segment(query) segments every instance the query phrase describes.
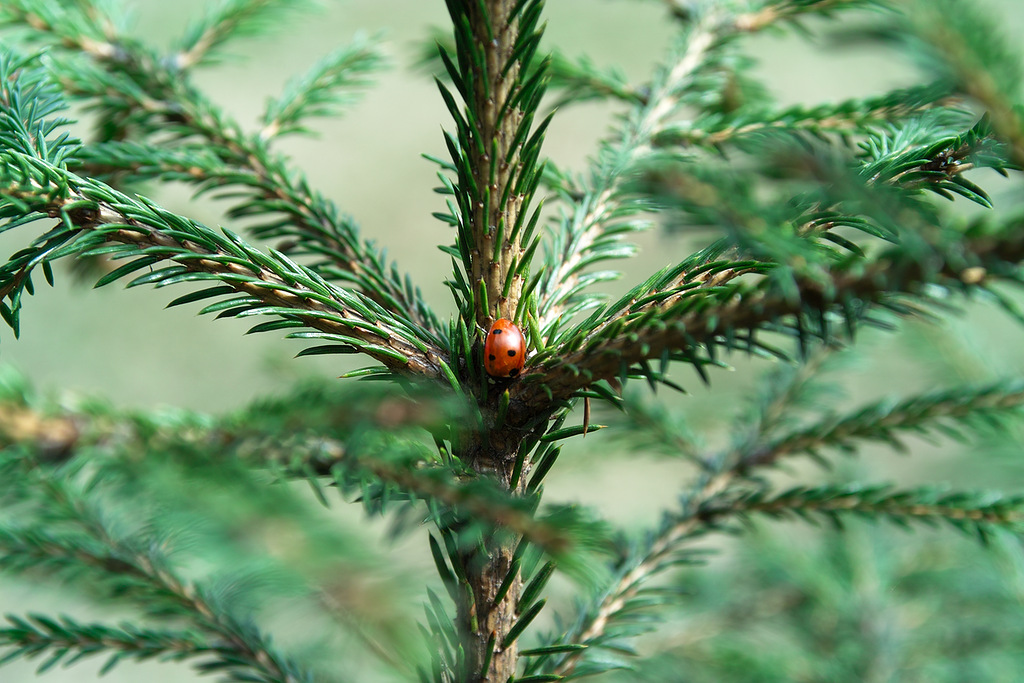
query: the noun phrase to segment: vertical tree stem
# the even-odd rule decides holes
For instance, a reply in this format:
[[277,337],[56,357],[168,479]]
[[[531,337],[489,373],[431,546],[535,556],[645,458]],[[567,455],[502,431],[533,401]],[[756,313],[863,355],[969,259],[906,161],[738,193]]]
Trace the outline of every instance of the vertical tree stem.
[[[469,679],[479,683],[504,683],[514,676],[519,657],[518,643],[506,643],[506,636],[516,623],[519,598],[522,588],[522,581],[516,570],[508,587],[503,587],[513,568],[513,558],[519,537],[503,531],[499,536],[484,539],[481,546],[463,554],[459,559],[471,591],[459,606],[458,620],[466,651],[467,664],[476,677]],[[507,486],[510,485],[512,458],[499,458],[492,474]]]
[[506,189],[517,180],[520,160],[515,134],[523,119],[523,112],[518,106],[508,107],[509,100],[516,92],[520,77],[520,64],[515,60],[508,69],[519,32],[518,22],[513,14],[515,0],[485,0],[479,3],[469,0],[464,3],[477,46],[483,55],[483,72],[474,73],[471,101],[466,105],[475,112],[479,127],[480,144],[472,145],[468,151],[470,168],[480,188],[486,188],[473,208],[470,223],[475,239],[472,279],[477,288],[482,282],[487,293],[487,308],[477,310],[477,322],[485,330],[496,317],[513,318],[522,290],[522,277],[513,277],[509,291],[505,293],[505,282],[510,270],[523,253],[519,237],[509,238],[523,205],[524,195]]
[[[518,658],[518,643],[506,643],[506,637],[518,618],[518,604],[523,582],[517,570],[507,586],[503,586],[513,568],[513,559],[520,536],[500,531],[498,536],[485,537],[480,546],[462,554],[458,559],[471,591],[458,606],[457,620],[466,652],[466,662],[476,677],[469,680],[481,683],[504,683],[515,674]],[[511,476],[520,438],[510,433],[491,432],[469,447],[465,454],[481,474],[492,476],[506,487],[511,489]],[[523,491],[525,477],[521,477],[517,489]]]
[[[496,318],[514,318],[522,292],[523,278],[515,273],[525,253],[515,229],[527,198],[523,181],[523,126],[530,126],[536,103],[523,104],[523,56],[520,20],[525,3],[515,0],[447,0],[454,22],[469,29],[463,36],[461,64],[468,126],[464,152],[475,193],[464,217],[472,236],[470,279],[473,291],[484,294],[476,299],[476,325],[485,330]],[[469,586],[458,603],[457,624],[463,642],[468,681],[504,683],[515,675],[519,647],[506,639],[517,620],[522,581],[513,562],[518,536],[502,530],[462,550],[456,559]],[[525,432],[497,422],[497,391],[489,391],[481,404],[485,427],[481,432],[465,434],[459,456],[481,476],[491,477],[510,490],[515,460]],[[526,478],[524,471],[516,487],[521,493]]]

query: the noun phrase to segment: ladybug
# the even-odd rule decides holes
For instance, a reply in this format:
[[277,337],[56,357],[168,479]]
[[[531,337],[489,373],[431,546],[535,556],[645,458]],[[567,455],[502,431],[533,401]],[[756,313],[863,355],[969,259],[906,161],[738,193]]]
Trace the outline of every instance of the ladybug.
[[484,348],[484,366],[487,373],[493,377],[500,378],[516,378],[520,373],[525,364],[526,342],[523,334],[517,326],[508,319],[498,319],[491,326],[488,332]]

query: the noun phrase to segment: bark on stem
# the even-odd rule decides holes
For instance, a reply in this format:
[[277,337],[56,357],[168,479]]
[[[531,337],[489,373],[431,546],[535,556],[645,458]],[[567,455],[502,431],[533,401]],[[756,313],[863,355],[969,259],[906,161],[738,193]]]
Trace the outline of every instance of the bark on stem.
[[[523,530],[506,525],[473,548],[468,548],[453,560],[458,562],[468,584],[466,594],[458,601],[456,622],[465,650],[465,660],[469,670],[468,683],[505,683],[515,676],[519,657],[518,641],[508,642],[508,635],[521,616],[519,603],[524,583],[515,565],[515,551],[524,537]],[[496,391],[491,391],[491,401],[481,409],[489,428],[466,436],[458,451],[463,462],[470,463],[479,476],[489,477],[516,495],[525,495],[530,467],[528,456],[521,464],[521,470],[516,474],[517,459],[524,441],[539,436],[547,426],[550,409],[546,409],[546,415],[537,416],[537,425],[529,430],[515,424],[494,425]],[[527,541],[550,552],[558,548],[538,543],[536,538],[527,534]]]
[[[469,584],[471,595],[464,598],[458,606],[457,622],[463,638],[467,662],[473,675],[469,680],[478,683],[504,683],[515,675],[518,659],[517,642],[506,643],[506,636],[518,619],[518,604],[523,582],[517,572],[504,594],[499,596],[506,578],[512,570],[515,550],[521,536],[508,532],[484,540],[483,546],[461,554],[458,559]],[[515,432],[505,429],[480,435],[479,439],[467,445],[464,455],[483,476],[492,476],[507,488],[512,489],[512,472],[521,437]],[[520,492],[525,488],[523,475],[515,488]]]
[[[477,0],[454,3],[453,19],[466,21],[472,35],[472,56],[467,59],[467,119],[473,123],[466,155],[470,172],[479,191],[469,211],[468,224],[472,234],[470,282],[477,294],[476,324],[486,330],[496,318],[514,318],[523,288],[522,276],[512,274],[524,255],[519,234],[512,234],[524,207],[525,195],[516,189],[522,174],[522,137],[516,137],[527,118],[520,103],[513,103],[523,87],[520,59],[516,49],[520,36],[519,14],[523,3],[512,0]],[[462,637],[469,679],[478,683],[505,683],[516,674],[518,644],[505,642],[516,621],[522,582],[514,565],[514,555],[520,536],[505,529],[456,557],[469,586],[458,607],[457,624]],[[513,485],[512,476],[516,457],[525,432],[498,423],[495,390],[481,406],[486,428],[480,433],[466,434],[458,455],[481,476],[491,477],[507,489],[523,491],[526,474],[525,470]]]
[[477,322],[485,330],[496,317],[513,318],[523,287],[522,277],[514,276],[506,293],[505,282],[514,263],[524,253],[518,236],[510,241],[510,233],[523,207],[524,196],[511,190],[503,203],[509,184],[516,181],[520,167],[519,149],[515,142],[515,134],[523,119],[523,111],[518,107],[507,108],[508,101],[514,96],[520,81],[520,66],[517,60],[506,69],[513,54],[519,31],[512,0],[487,0],[483,2],[467,2],[464,7],[477,45],[483,56],[484,71],[473,74],[472,101],[466,104],[474,113],[479,126],[480,144],[472,145],[468,151],[471,172],[476,179],[479,188],[486,188],[473,208],[470,225],[474,235],[472,280],[478,291],[485,289],[488,307],[477,310]]

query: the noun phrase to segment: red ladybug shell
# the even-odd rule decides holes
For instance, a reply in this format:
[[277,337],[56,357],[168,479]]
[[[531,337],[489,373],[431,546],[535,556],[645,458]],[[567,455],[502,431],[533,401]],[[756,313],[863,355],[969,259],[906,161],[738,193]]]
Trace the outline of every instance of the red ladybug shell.
[[484,348],[484,364],[486,372],[493,377],[506,378],[514,378],[519,375],[525,363],[526,345],[524,335],[517,326],[507,319],[498,319],[491,326],[488,332]]

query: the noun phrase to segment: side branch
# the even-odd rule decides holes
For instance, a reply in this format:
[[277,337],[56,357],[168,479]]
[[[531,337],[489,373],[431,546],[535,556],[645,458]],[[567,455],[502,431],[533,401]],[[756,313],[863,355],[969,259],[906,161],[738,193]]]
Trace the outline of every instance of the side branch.
[[[6,657],[22,656],[28,658],[49,655],[43,667],[48,668],[63,660],[68,665],[86,656],[104,654],[109,658],[100,671],[100,676],[126,657],[142,661],[156,657],[165,660],[180,660],[209,654],[217,649],[192,632],[148,629],[125,624],[115,627],[97,623],[82,624],[66,616],[55,619],[33,614],[25,618],[7,614],[7,625],[0,627],[0,646],[11,650]],[[221,647],[221,655],[233,656],[229,648]]]
[[125,113],[108,121],[108,140],[140,138],[155,147],[166,146],[170,140],[202,146],[201,153],[213,154],[218,161],[217,172],[192,164],[184,175],[173,167],[152,166],[153,153],[120,158],[116,142],[112,151],[102,143],[86,150],[87,172],[105,176],[122,172],[164,176],[198,185],[203,189],[240,186],[249,190],[230,213],[234,218],[278,213],[281,218],[252,229],[260,238],[282,239],[281,249],[295,241],[294,253],[321,259],[311,267],[326,279],[351,283],[366,296],[396,316],[405,318],[436,336],[439,326],[433,313],[414,288],[389,267],[382,253],[360,236],[356,223],[339,213],[335,205],[309,186],[305,178],[290,168],[282,156],[272,152],[260,134],[248,134],[192,84],[186,69],[189,59],[168,60],[136,42],[111,34],[101,42],[67,31],[26,2],[17,2],[7,9],[12,18],[58,40],[62,47],[88,55],[95,64],[85,67],[68,68],[59,73],[61,86],[69,95],[84,100],[101,100],[107,109]]
[[[688,498],[683,513],[673,519],[666,521],[644,550],[620,568],[617,579],[612,583],[591,612],[583,617],[566,642],[591,646],[600,644],[615,616],[639,596],[646,581],[673,563],[672,558],[678,551],[681,543],[702,532],[706,522],[698,516],[698,512],[705,504],[723,494],[734,480],[734,474],[730,470],[706,478]],[[568,655],[550,669],[550,673],[560,676],[570,676],[586,655],[587,650],[579,650]]]
[[899,450],[907,450],[897,434],[902,433],[920,434],[937,430],[952,431],[958,422],[969,427],[972,420],[984,417],[983,424],[990,425],[1003,414],[1019,411],[1024,402],[1024,387],[1019,383],[1003,383],[972,390],[953,390],[917,397],[898,403],[887,401],[871,404],[848,416],[833,416],[766,443],[747,453],[742,454],[737,466],[741,471],[773,464],[781,458],[798,453],[815,454],[828,447],[852,452],[860,441],[881,441]]
[[[205,634],[221,644],[206,648],[206,653],[216,656],[224,667],[242,674],[242,669],[249,669],[264,679],[284,683],[301,683],[308,678],[295,664],[272,648],[262,633],[231,615],[199,586],[182,580],[168,567],[156,549],[156,544],[124,542],[112,536],[102,521],[90,516],[92,508],[71,488],[53,480],[42,481],[44,489],[58,503],[73,510],[74,515],[97,543],[82,543],[20,527],[0,529],[0,548],[7,559],[2,564],[16,568],[30,561],[54,569],[87,566],[110,576],[120,585],[123,595],[139,600],[155,611],[161,607],[169,614],[180,614]],[[194,648],[193,654],[203,654],[202,649]],[[108,647],[118,648],[117,644],[109,642]]]
[[751,492],[719,505],[712,505],[702,512],[702,517],[708,520],[722,516],[758,513],[773,517],[807,517],[819,515],[838,522],[840,515],[848,513],[863,515],[868,518],[883,517],[902,523],[917,521],[927,523],[943,521],[965,530],[975,530],[983,534],[989,529],[1004,528],[1016,531],[1024,526],[1024,501],[1021,497],[959,492],[938,492],[932,489],[898,490],[890,486],[824,486],[813,488],[798,487],[773,496],[764,491]]
[[[586,188],[566,187],[561,190],[566,196],[577,194],[570,217],[564,218],[559,228],[558,243],[553,247],[557,256],[540,276],[538,292],[539,327],[543,330],[554,324],[572,304],[585,269],[597,260],[597,252],[618,240],[607,233],[611,224],[633,210],[620,190],[626,173],[644,154],[649,153],[654,136],[662,129],[679,104],[680,97],[697,73],[705,64],[726,26],[713,19],[706,19],[694,27],[687,35],[688,41],[682,51],[654,85],[645,102],[626,123],[619,142],[603,151],[589,184]],[[630,255],[633,250],[627,248],[615,253]]]
[[757,32],[783,21],[798,19],[801,15],[817,13],[824,14],[848,8],[856,8],[864,4],[862,0],[812,0],[808,2],[794,2],[790,0],[777,0],[758,10],[747,12],[736,17],[735,24],[736,30],[746,32]]
[[[752,336],[762,328],[794,315],[797,334],[829,335],[828,313],[836,312],[847,318],[850,311],[881,304],[896,294],[914,294],[922,285],[933,282],[957,288],[979,286],[994,274],[1024,259],[1024,237],[1010,226],[998,236],[966,237],[963,252],[942,253],[937,246],[927,259],[894,250],[872,262],[793,278],[794,295],[781,291],[767,279],[756,285],[737,284],[712,290],[707,288],[659,293],[655,302],[633,308],[630,314],[603,326],[568,353],[545,360],[524,376],[514,395],[523,406],[545,400],[564,399],[596,381],[618,377],[625,366],[661,358],[666,354],[696,355],[701,347],[742,346],[736,333],[751,335],[743,342],[753,348]],[[670,301],[663,308],[658,301]]]
[[[30,187],[17,180],[0,189],[0,196],[28,206],[40,213],[64,220],[65,228],[74,228],[84,232],[69,237],[63,249],[52,248],[23,264],[9,263],[5,268],[0,297],[11,296],[22,288],[32,266],[62,255],[81,253],[108,243],[130,245],[136,248],[121,255],[138,258],[120,275],[164,260],[177,264],[134,280],[134,284],[152,283],[158,286],[186,281],[218,280],[229,288],[214,294],[241,294],[244,298],[235,300],[244,315],[275,315],[322,333],[321,338],[355,348],[400,374],[413,375],[435,380],[443,377],[443,351],[421,340],[368,299],[336,287],[281,256],[266,256],[238,241],[158,210],[103,186],[68,175],[66,192],[60,194]],[[49,166],[44,172],[64,173]]]
[[[332,480],[341,494],[369,495],[361,487],[367,478],[391,485],[417,498],[465,513],[477,522],[521,536],[553,556],[570,551],[577,538],[562,526],[568,519],[552,522],[536,516],[536,499],[513,495],[488,478],[464,478],[421,457],[415,448],[405,457],[398,457],[402,447],[387,442],[383,454],[375,450],[375,440],[366,438],[369,433],[390,434],[404,426],[388,422],[374,425],[357,419],[353,430],[357,438],[349,438],[347,426],[332,418],[333,435],[309,429],[299,414],[288,420],[288,432],[260,424],[260,412],[245,416],[240,425],[235,417],[201,428],[182,429],[180,433],[139,429],[131,414],[113,420],[106,414],[100,419],[87,411],[79,412],[64,410],[49,416],[17,403],[0,403],[0,447],[13,443],[31,448],[39,458],[64,462],[87,450],[94,461],[104,450],[133,448],[144,453],[167,447],[166,440],[193,449],[197,457],[207,454],[221,464],[233,457],[252,468],[266,468],[285,478],[308,479],[322,497],[321,486]],[[356,394],[349,398],[364,407],[375,400],[370,396]],[[204,422],[198,415],[193,424]],[[414,420],[406,426],[418,426]]]
[[[768,490],[743,491],[729,490],[735,476],[728,471],[707,479],[687,501],[684,511],[667,521],[643,552],[631,558],[591,612],[582,620],[566,642],[596,647],[613,638],[612,626],[617,616],[641,595],[646,582],[673,565],[682,544],[720,526],[728,520],[759,514],[774,518],[826,518],[838,524],[846,517],[886,518],[899,524],[944,522],[963,531],[985,537],[995,529],[1006,529],[1018,533],[1024,524],[1023,497],[961,492],[939,492],[929,488],[901,490],[888,486],[795,488],[778,494]],[[587,656],[588,650],[577,650],[551,666],[549,673],[569,677]]]

